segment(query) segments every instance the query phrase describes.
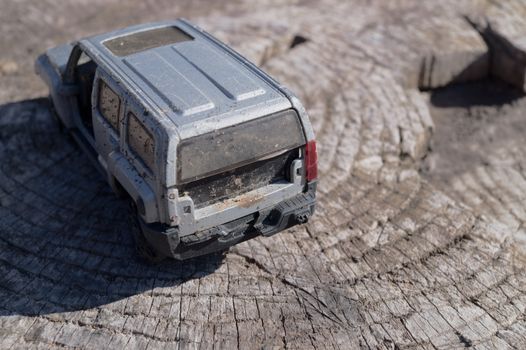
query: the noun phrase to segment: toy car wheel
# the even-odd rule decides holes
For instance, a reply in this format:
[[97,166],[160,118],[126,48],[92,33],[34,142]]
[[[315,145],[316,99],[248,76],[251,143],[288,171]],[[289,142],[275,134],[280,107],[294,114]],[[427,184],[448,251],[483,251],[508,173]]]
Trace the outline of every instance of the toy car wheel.
[[155,264],[160,262],[164,260],[165,256],[158,254],[151,246],[147,241],[142,231],[138,222],[137,215],[137,209],[135,204],[130,199],[130,220],[132,223],[132,233],[135,243],[136,251],[139,257],[143,260],[149,263]]

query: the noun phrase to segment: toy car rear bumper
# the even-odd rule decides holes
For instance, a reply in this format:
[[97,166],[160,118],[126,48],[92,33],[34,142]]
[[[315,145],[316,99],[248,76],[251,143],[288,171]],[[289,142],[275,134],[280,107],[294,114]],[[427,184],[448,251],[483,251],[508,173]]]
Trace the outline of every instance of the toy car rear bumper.
[[178,227],[169,227],[158,224],[146,224],[139,218],[141,229],[147,241],[154,249],[158,253],[164,256],[182,260],[204,255],[228,249],[229,247],[260,235],[271,236],[289,227],[306,222],[314,214],[316,198],[316,182],[312,182],[307,185],[307,191],[280,203],[275,206],[237,219],[227,223],[186,236],[180,237]]

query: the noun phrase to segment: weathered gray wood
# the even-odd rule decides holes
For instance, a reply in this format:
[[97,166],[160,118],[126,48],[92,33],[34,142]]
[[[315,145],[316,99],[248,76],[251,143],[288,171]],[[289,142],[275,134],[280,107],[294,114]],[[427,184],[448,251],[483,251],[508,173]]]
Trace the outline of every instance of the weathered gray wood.
[[[458,348],[471,345],[481,348],[526,348],[526,275],[524,195],[526,191],[523,132],[523,99],[501,107],[496,104],[473,110],[480,116],[458,127],[482,130],[452,141],[446,137],[459,131],[450,124],[470,115],[466,104],[445,110],[436,100],[441,97],[417,91],[424,57],[436,57],[427,88],[442,86],[455,79],[463,67],[487,56],[487,50],[475,30],[462,19],[465,14],[497,18],[504,23],[526,7],[518,0],[499,5],[491,1],[357,1],[324,1],[285,6],[279,2],[241,2],[225,5],[212,2],[173,3],[80,1],[61,7],[53,1],[5,3],[0,12],[0,85],[0,222],[0,348],[54,347],[119,348],[360,348]],[[136,22],[183,15],[193,18],[295,90],[306,104],[317,133],[320,157],[319,207],[312,222],[267,239],[259,238],[236,246],[224,256],[213,256],[190,262],[170,262],[148,267],[135,258],[125,202],[120,202],[72,142],[56,128],[44,99],[31,99],[47,93],[29,69],[35,54],[56,42]],[[514,35],[526,33],[523,17],[513,21]],[[308,40],[290,49],[296,35]],[[471,157],[454,154],[459,148]]]

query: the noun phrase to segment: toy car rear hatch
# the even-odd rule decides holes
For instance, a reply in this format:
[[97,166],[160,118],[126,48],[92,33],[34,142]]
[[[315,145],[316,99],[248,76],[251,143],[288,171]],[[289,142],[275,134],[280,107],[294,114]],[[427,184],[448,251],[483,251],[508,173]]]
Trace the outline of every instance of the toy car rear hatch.
[[287,178],[291,162],[300,157],[300,147],[306,143],[305,138],[299,118],[294,110],[287,110],[230,127],[182,141],[178,149],[178,184],[179,192],[187,194],[192,198],[197,208],[212,204],[225,199]]

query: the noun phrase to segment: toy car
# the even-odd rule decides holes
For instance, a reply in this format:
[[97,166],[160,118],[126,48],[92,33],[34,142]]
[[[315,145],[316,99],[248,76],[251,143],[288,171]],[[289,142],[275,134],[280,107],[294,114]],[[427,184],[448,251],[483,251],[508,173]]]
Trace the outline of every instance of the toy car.
[[317,178],[317,156],[313,130],[306,113],[298,99],[288,90],[226,45],[184,19],[134,26],[52,48],[37,58],[36,71],[48,85],[52,102],[59,120],[103,174],[116,193],[128,197],[133,205],[140,229],[135,240],[142,255],[153,260],[166,257],[185,259],[226,249],[235,244],[259,235],[270,236],[293,225],[306,222],[314,213]]

